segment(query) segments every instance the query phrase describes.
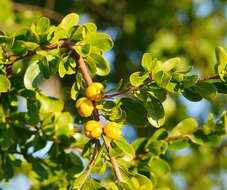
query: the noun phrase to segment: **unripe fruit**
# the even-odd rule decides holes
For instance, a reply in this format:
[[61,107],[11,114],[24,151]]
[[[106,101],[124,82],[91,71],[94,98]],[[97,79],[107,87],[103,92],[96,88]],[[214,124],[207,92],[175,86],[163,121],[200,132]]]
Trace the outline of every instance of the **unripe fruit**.
[[86,136],[88,136],[90,138],[99,138],[102,134],[103,131],[102,126],[100,123],[100,122],[93,120],[91,120],[87,122],[84,127],[85,132]]
[[118,124],[114,122],[108,122],[105,127],[104,129],[104,133],[106,136],[107,137],[111,139],[116,140],[120,138],[122,134],[121,129],[120,129]]
[[104,89],[103,85],[100,83],[93,83],[89,85],[86,90],[85,93],[88,99],[92,100],[93,101],[99,102],[100,101],[102,97],[102,93]]
[[77,109],[79,114],[83,117],[87,117],[91,116],[92,113],[94,109],[93,103],[88,99],[85,97],[78,99],[78,101],[77,101],[75,106],[76,106]]

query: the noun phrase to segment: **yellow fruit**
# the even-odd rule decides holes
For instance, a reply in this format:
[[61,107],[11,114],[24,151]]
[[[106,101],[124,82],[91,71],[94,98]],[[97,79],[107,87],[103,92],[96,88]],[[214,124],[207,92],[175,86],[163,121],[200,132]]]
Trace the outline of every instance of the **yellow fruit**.
[[114,122],[108,122],[105,127],[104,129],[104,133],[106,136],[107,137],[111,139],[116,140],[120,138],[122,134],[121,129],[120,129],[118,124]]
[[94,101],[99,102],[101,100],[103,91],[104,89],[103,85],[100,83],[93,83],[89,85],[86,90],[85,93],[88,99]]
[[88,99],[86,97],[82,97],[84,98],[81,98],[77,101],[75,106],[76,106],[77,109],[79,114],[83,117],[87,117],[91,116],[92,113],[94,109],[93,103]]
[[102,126],[100,123],[100,122],[93,120],[91,120],[87,122],[84,127],[85,132],[86,136],[90,137],[91,138],[99,138],[102,134],[103,131]]

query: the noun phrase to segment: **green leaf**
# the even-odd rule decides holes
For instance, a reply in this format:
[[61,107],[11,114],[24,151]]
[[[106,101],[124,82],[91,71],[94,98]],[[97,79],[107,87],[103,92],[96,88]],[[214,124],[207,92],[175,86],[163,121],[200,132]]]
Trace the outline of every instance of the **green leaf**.
[[216,83],[212,83],[216,88],[219,94],[220,93],[227,94],[227,83],[219,82],[214,82]]
[[92,47],[93,46],[97,48],[103,52],[109,50],[113,47],[113,42],[109,35],[108,35],[104,33],[88,33],[88,34],[85,40],[84,39],[85,43],[90,43]]
[[41,71],[40,66],[38,61],[36,61],[34,62],[28,66],[28,67],[25,73],[24,78],[24,84],[27,89],[30,89],[37,88],[39,84],[42,77],[43,77],[43,73]]
[[171,150],[175,151],[183,149],[189,146],[189,143],[187,142],[188,141],[182,138],[177,138],[179,139],[171,140],[169,143],[169,147],[168,145],[169,150]]
[[7,92],[10,88],[11,85],[9,80],[6,76],[2,75],[0,75],[0,93],[5,92]]
[[40,177],[38,178],[41,182],[42,181],[48,178],[48,174],[46,169],[40,164],[37,162],[36,162],[32,164],[32,170]]
[[116,86],[111,89],[105,92],[107,94],[108,93],[112,93],[117,91],[121,88],[123,83],[123,79],[119,79],[121,80],[115,85]]
[[92,179],[88,179],[84,185],[82,189],[83,190],[106,190],[106,188],[101,185],[101,184],[96,181]]
[[87,32],[86,31],[86,27],[79,25],[81,26],[77,26],[74,28],[72,28],[76,31],[73,31],[70,38],[73,40],[78,41],[84,40],[86,36]]
[[216,146],[221,143],[221,137],[215,134],[210,134],[208,135],[203,132],[205,131],[200,131],[202,130],[195,132],[186,136],[189,138],[190,138],[191,141],[199,145],[208,146]]
[[97,28],[95,24],[93,23],[86,23],[82,25],[85,26],[89,33],[94,32],[98,31],[97,30]]
[[142,67],[147,71],[150,73],[151,73],[154,66],[152,55],[151,53],[145,53],[142,58]]
[[124,154],[132,158],[134,158],[135,154],[135,151],[132,145],[127,142],[124,138],[119,139],[121,140],[115,140],[113,141],[118,148],[121,149]]
[[68,136],[72,136],[74,133],[73,124],[72,126],[73,119],[71,115],[67,112],[62,112],[64,113],[58,112],[56,112],[55,115],[55,135],[57,136],[61,136],[63,135]]
[[96,74],[100,76],[104,76],[108,74],[109,74],[110,70],[110,66],[106,59],[102,56],[98,54],[91,53],[87,58],[86,60],[87,60],[86,62],[88,66],[91,66],[93,63],[96,67]]
[[155,84],[149,84],[151,85],[147,86],[147,93],[148,93],[153,97],[157,99],[161,102],[165,101],[167,97],[167,91],[164,89],[159,87]]
[[151,170],[155,173],[160,176],[166,175],[170,173],[170,167],[168,163],[164,160],[159,158],[154,158],[150,159],[150,160],[148,164]]
[[71,13],[69,14],[64,17],[59,25],[61,28],[65,29],[65,31],[69,32],[69,31],[72,27],[77,25],[79,20],[79,16],[78,15],[74,13]]
[[178,123],[172,130],[169,136],[171,137],[174,136],[178,136],[184,134],[186,134],[194,129],[198,127],[198,124],[196,120],[192,118],[188,118],[186,119],[185,119]]
[[206,82],[200,82],[195,85],[196,92],[197,90],[200,95],[201,96],[206,99],[208,100],[212,100],[216,98],[217,93],[217,89],[216,88],[212,83]]
[[159,70],[166,72],[168,72],[175,68],[176,65],[179,64],[180,60],[180,58],[176,57],[177,58],[172,58],[164,62],[159,68]]
[[121,109],[121,105],[119,104],[117,105],[112,108],[108,119],[111,121],[120,122],[121,122],[125,121],[126,117],[126,116],[125,112]]
[[184,88],[189,88],[195,85],[197,82],[199,78],[199,76],[197,75],[193,75],[189,76],[184,76],[183,84]]
[[145,147],[148,152],[153,155],[158,155],[165,154],[168,148],[168,143],[164,140],[153,140],[152,138],[147,141],[149,142],[147,142]]
[[73,47],[79,55],[80,55],[84,57],[88,56],[89,55],[91,51],[91,47],[90,44],[83,44],[85,45],[75,46]]
[[151,190],[153,189],[153,185],[151,180],[147,177],[143,175],[139,174],[135,174],[131,179],[132,186],[137,190],[138,188],[138,190],[140,189],[147,190]]
[[165,88],[169,83],[171,79],[171,75],[167,74],[169,73],[165,73],[162,71],[160,71],[156,73],[154,79],[158,86],[163,87],[161,88]]
[[191,88],[185,88],[182,94],[183,94],[184,97],[191,101],[196,102],[202,100],[202,98],[198,92],[196,91],[194,87],[189,87]]
[[137,86],[141,84],[147,79],[148,79],[149,75],[148,73],[144,73],[146,74],[139,72],[133,72],[135,73],[131,74],[129,79],[131,84],[134,86]]
[[16,42],[20,42],[24,47],[25,48],[30,51],[33,51],[40,46],[40,45],[34,42],[30,42],[19,40]]
[[148,120],[152,126],[156,127],[157,128],[161,127],[164,124],[165,120],[165,116],[164,109],[162,105],[159,100],[158,100],[154,98],[148,98],[145,106],[147,111],[147,116]]
[[216,50],[217,63],[216,67],[219,75],[222,81],[227,81],[227,54],[226,50],[222,47],[217,47]]
[[8,149],[14,142],[15,137],[13,136],[15,135],[14,132],[13,128],[11,127],[7,124],[0,123],[0,147],[3,151]]
[[157,130],[156,130],[152,136],[148,141],[147,144],[149,144],[149,141],[160,140],[165,139],[168,135],[168,133],[166,129],[162,128],[161,128]]
[[41,35],[45,33],[47,33],[48,30],[50,25],[50,20],[48,18],[44,17],[43,17],[39,19],[36,26],[36,30],[37,34]]
[[77,88],[77,82],[74,82],[73,86],[71,88],[70,95],[71,93],[71,98],[74,100],[76,100],[78,96],[79,92]]
[[39,100],[41,105],[40,112],[46,113],[55,112],[60,112],[62,111],[64,106],[64,102],[61,100],[51,97],[44,96],[39,94],[36,95],[38,96],[36,96],[38,100]]
[[147,114],[145,109],[143,105],[137,101],[131,100],[133,99],[126,98],[122,98],[121,101],[122,106],[121,107],[126,113],[127,122],[137,127],[144,127],[146,125],[147,119],[146,114]]

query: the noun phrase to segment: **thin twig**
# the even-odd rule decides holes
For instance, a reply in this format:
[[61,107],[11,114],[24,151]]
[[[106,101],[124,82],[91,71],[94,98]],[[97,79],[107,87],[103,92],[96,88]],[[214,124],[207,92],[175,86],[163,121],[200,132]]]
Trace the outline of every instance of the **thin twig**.
[[[128,92],[140,89],[148,85],[149,83],[153,81],[154,80],[149,79],[151,80],[149,80],[145,82],[140,85],[133,87],[128,88],[120,91],[116,93],[108,95],[104,95],[103,98],[110,98],[124,94],[128,93]],[[206,78],[202,78],[197,81],[199,82],[203,82],[208,80],[219,79],[220,79],[219,75],[215,75],[215,76],[208,77]]]
[[137,90],[146,86],[151,82],[153,81],[150,79],[149,80],[137,86],[132,87],[125,89],[113,94],[109,95],[106,95],[102,98],[110,98],[124,94],[125,94],[131,91]]
[[168,142],[169,141],[171,141],[182,137],[186,137],[188,135],[194,133],[198,131],[203,130],[203,128],[197,128],[195,129],[194,129],[190,131],[187,133],[185,133],[180,135],[174,136],[166,137],[164,140]]
[[203,82],[204,81],[216,79],[220,79],[219,75],[215,75],[215,76],[208,77],[199,79],[198,82]]

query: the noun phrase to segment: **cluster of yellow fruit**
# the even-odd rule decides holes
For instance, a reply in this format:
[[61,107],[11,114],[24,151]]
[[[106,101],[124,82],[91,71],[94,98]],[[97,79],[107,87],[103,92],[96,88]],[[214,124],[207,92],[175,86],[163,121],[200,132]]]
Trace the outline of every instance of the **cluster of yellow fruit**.
[[[87,88],[85,92],[86,96],[79,99],[76,103],[76,107],[78,111],[79,114],[83,117],[87,117],[91,116],[94,110],[94,106],[93,101],[95,102],[99,102],[102,98],[102,96],[104,88],[102,84],[100,83],[91,83]],[[85,133],[88,137],[93,138],[98,138],[104,133],[105,136],[111,139],[115,140],[120,138],[121,136],[121,131],[118,124],[114,122],[108,122],[103,131],[103,128],[100,122],[95,120],[91,120],[86,123],[84,127]]]

